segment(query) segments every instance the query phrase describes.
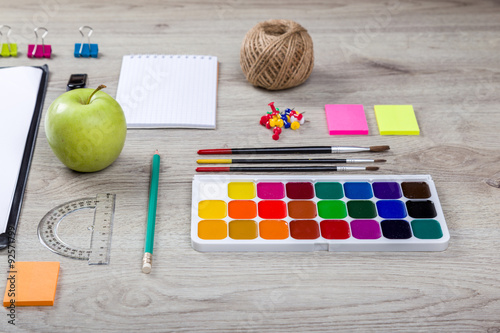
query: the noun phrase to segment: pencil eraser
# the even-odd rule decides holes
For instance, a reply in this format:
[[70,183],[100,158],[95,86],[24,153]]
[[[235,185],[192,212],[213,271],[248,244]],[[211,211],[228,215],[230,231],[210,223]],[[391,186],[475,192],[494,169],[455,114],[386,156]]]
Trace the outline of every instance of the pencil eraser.
[[412,105],[375,105],[374,108],[376,120],[379,128],[380,135],[419,135],[420,131],[413,107]]
[[52,306],[54,302],[60,266],[60,262],[16,262],[8,272],[6,288],[3,303],[4,307],[27,306]]
[[369,132],[366,117],[363,106],[358,104],[326,104],[325,109],[328,129],[330,135],[368,135]]
[[152,269],[152,265],[148,263],[144,263],[146,264],[143,264],[142,271],[143,273],[148,274],[150,273]]

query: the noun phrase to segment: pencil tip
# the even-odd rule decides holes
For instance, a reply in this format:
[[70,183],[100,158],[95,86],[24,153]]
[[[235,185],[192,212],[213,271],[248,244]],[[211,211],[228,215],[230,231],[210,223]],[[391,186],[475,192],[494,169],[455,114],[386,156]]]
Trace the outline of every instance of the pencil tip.
[[157,148],[155,151],[155,154],[158,154],[159,152]]
[[387,145],[382,145],[384,146],[372,146],[370,147],[370,151],[375,152],[385,151],[390,149],[391,148]]
[[384,159],[376,159],[375,158],[374,163],[383,163],[387,161]]
[[369,171],[376,171],[380,168],[378,167],[366,167],[366,170]]

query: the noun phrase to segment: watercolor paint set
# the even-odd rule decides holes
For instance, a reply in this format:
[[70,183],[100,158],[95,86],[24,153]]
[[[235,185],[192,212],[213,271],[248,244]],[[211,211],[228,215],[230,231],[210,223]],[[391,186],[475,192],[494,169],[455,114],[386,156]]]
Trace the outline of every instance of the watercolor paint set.
[[442,251],[446,249],[450,237],[434,182],[430,175],[352,175],[330,176],[230,175],[195,175],[192,184],[192,208],[191,237],[193,249],[200,251],[351,251]]

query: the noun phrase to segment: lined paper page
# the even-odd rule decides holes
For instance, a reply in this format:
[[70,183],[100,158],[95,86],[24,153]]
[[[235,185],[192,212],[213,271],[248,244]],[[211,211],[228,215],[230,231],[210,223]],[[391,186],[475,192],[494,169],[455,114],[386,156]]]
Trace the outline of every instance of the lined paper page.
[[116,99],[123,108],[127,122],[128,128],[166,128],[170,127],[185,128],[197,128],[214,129],[216,125],[216,112],[218,65],[217,57],[211,56],[189,55],[125,55],[123,59]]
[[5,232],[20,171],[23,156],[27,138],[36,105],[40,82],[42,77],[43,70],[39,68],[29,67],[0,68],[0,115],[1,119],[0,124],[0,156],[2,156],[2,165],[0,175],[0,233]]

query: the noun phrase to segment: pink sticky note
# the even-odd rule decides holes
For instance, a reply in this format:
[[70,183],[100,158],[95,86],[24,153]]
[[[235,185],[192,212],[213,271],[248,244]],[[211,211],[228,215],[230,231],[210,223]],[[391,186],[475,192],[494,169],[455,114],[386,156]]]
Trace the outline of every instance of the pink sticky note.
[[368,135],[369,132],[363,105],[353,104],[327,104],[325,107],[328,129],[330,135]]

